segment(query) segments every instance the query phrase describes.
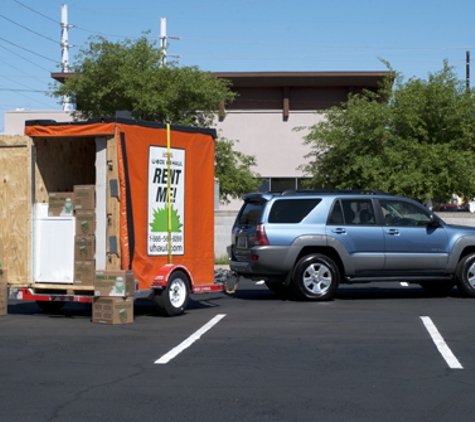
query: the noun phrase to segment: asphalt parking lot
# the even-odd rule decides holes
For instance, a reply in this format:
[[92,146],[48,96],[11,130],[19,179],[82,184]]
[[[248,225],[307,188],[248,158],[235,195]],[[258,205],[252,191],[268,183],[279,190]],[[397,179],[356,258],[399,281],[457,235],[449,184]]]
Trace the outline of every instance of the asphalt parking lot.
[[254,421],[472,421],[475,413],[472,397],[475,367],[473,326],[475,318],[475,301],[461,297],[455,288],[446,298],[429,297],[420,287],[395,283],[341,287],[334,301],[323,303],[284,301],[263,286],[245,280],[234,295],[219,293],[194,295],[185,315],[173,318],[157,317],[153,302],[136,302],[134,324],[114,326],[92,324],[90,305],[69,304],[57,315],[46,314],[33,303],[10,301],[9,315],[0,318],[1,399],[0,418],[4,421],[129,421],[133,420]]

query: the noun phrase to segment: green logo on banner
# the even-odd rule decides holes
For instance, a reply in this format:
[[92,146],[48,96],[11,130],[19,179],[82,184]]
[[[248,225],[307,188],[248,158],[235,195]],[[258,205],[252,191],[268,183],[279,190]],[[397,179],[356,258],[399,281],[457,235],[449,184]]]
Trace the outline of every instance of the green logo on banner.
[[[152,223],[150,223],[152,233],[153,232],[168,232],[168,204],[163,208],[153,209],[153,216],[154,218]],[[180,217],[175,209],[172,206],[171,211],[171,232],[181,232],[181,228],[183,225],[180,221]]]

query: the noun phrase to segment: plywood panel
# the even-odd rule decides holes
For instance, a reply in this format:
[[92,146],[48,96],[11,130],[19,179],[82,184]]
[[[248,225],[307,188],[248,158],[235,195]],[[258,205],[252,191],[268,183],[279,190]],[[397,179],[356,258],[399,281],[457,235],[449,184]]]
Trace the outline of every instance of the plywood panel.
[[[117,139],[114,137],[107,140],[107,161],[108,165],[107,178],[108,193],[107,198],[107,225],[106,234],[108,241],[108,249],[107,270],[117,270],[121,269],[120,233],[120,197],[112,197],[110,191],[111,180],[119,180],[118,170],[117,147]],[[118,249],[117,253],[111,253],[109,240],[112,236],[116,236]]]
[[31,145],[29,137],[0,137],[0,236],[3,240],[4,246],[4,265],[9,275],[9,284],[18,285],[27,285],[31,279],[31,220],[32,216],[31,195]]

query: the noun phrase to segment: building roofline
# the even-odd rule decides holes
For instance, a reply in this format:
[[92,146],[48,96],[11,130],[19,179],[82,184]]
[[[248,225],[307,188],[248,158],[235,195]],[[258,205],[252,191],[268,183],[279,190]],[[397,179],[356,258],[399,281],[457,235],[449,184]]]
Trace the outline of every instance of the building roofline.
[[371,88],[377,88],[386,76],[391,76],[391,72],[384,72],[222,72],[214,73],[217,77],[230,80],[235,88],[243,87],[314,87],[337,86],[347,86]]
[[[319,86],[347,86],[371,88],[377,88],[386,76],[392,77],[394,72],[386,71],[350,71],[346,72],[338,71],[306,72],[278,72],[213,72],[214,75],[219,78],[230,80],[235,88],[270,87],[296,87],[300,86],[304,87]],[[59,73],[51,73],[51,77],[60,83],[64,83],[65,79],[77,73]]]

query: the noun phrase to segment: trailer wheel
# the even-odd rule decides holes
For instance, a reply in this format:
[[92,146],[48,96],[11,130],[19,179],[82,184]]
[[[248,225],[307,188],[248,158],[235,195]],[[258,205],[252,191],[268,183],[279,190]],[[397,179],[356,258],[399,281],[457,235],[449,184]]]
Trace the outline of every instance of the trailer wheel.
[[172,273],[168,281],[167,287],[163,290],[158,292],[154,297],[154,300],[157,305],[160,314],[166,316],[176,316],[182,314],[188,305],[190,293],[189,290],[189,281],[187,276],[183,271],[177,270]]
[[62,301],[36,301],[37,304],[44,312],[53,314],[58,312],[62,309],[66,302]]

